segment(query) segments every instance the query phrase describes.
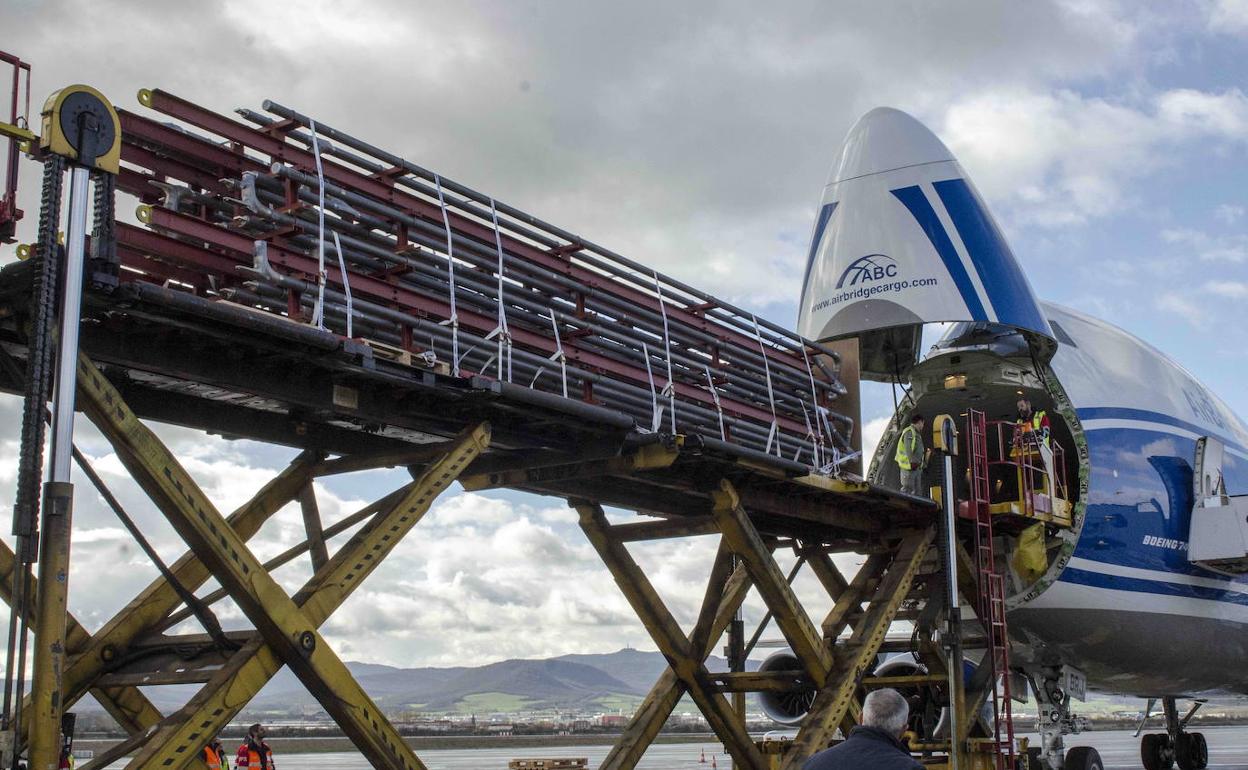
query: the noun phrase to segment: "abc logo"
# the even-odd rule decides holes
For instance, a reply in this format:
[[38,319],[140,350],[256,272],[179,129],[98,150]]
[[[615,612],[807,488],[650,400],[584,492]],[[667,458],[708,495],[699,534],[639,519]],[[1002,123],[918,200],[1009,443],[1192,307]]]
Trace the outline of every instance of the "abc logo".
[[837,289],[849,286],[895,278],[898,273],[898,266],[892,258],[882,254],[871,254],[859,258],[852,262],[841,275],[836,285]]

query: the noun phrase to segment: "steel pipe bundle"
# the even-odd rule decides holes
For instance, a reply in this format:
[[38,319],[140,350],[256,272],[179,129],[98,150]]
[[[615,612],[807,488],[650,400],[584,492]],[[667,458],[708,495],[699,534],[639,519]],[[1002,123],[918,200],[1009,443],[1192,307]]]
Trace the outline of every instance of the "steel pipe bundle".
[[540,391],[607,405],[632,416],[639,429],[697,433],[827,469],[848,450],[852,419],[835,411],[835,399],[845,391],[835,376],[838,360],[833,352],[696,289],[285,106],[265,101],[263,113],[242,109],[243,124],[160,91],[142,91],[139,101],[188,127],[122,113],[124,169],[119,187],[155,205],[139,211],[147,229],[119,227],[122,280],[160,282],[322,326],[338,334],[369,338],[437,358],[455,376],[488,376]]

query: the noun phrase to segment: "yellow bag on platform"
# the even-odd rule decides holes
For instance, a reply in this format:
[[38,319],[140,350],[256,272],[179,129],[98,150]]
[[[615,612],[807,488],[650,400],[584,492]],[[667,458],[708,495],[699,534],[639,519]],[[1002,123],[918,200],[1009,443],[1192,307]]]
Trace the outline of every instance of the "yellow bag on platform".
[[1048,563],[1045,545],[1045,525],[1041,523],[1036,523],[1023,530],[1018,537],[1016,549],[1011,562],[1013,567],[1025,584],[1029,584],[1041,576],[1047,568]]

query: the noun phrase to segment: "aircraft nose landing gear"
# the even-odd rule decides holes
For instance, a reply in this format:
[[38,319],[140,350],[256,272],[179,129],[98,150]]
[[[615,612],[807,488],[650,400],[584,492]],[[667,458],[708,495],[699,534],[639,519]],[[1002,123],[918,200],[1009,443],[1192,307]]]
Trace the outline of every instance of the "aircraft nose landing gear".
[[[1202,733],[1189,733],[1184,729],[1204,701],[1196,700],[1189,711],[1181,719],[1178,715],[1175,697],[1162,698],[1167,732],[1143,735],[1141,746],[1141,758],[1145,770],[1169,770],[1177,764],[1180,770],[1202,770],[1208,765],[1208,751],[1206,741]],[[1143,720],[1147,721],[1153,702],[1151,698]]]
[[1083,691],[1083,676],[1071,669],[1053,666],[1028,676],[1039,707],[1037,725],[1040,736],[1039,745],[1028,749],[1030,770],[1103,770],[1104,766],[1098,752],[1092,747],[1074,747],[1068,750],[1064,746],[1064,736],[1081,732],[1086,721],[1071,712],[1072,690],[1077,690],[1081,700]]

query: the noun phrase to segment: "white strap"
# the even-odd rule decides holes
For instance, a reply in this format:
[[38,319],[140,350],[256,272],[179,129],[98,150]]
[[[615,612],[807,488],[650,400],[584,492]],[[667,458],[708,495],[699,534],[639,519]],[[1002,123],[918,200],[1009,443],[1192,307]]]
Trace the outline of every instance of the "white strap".
[[806,408],[805,403],[798,401],[801,405],[807,432],[807,437],[810,441],[814,467],[818,468],[822,465],[820,448],[820,442],[817,437],[815,429],[812,425],[809,412]]
[[353,302],[345,260],[340,241],[339,233],[335,231],[332,233],[337,254],[345,297],[346,313],[346,337],[353,338]]
[[435,173],[435,183],[446,236],[446,242],[450,316],[445,323],[449,323],[452,334],[452,354],[451,359],[453,376],[460,376],[460,362],[458,332],[459,322],[457,311],[456,285],[452,233],[449,222],[448,212],[439,175]]
[[765,451],[770,454],[774,440],[776,447],[776,454],[780,457],[780,448],[778,439],[779,429],[768,357],[762,340],[760,327],[755,316],[751,313],[751,316],[764,365],[770,409],[772,414],[772,421],[766,445]]
[[717,414],[721,440],[726,441],[726,432],[722,408],[718,394],[713,381],[709,366],[704,366],[709,388],[710,390]]
[[657,432],[662,420],[662,408],[659,406],[657,393],[647,345],[643,341],[643,355],[651,393],[652,405],[652,422],[650,428],[650,432]]
[[498,377],[510,382],[512,378],[512,368],[511,363],[512,341],[507,323],[504,292],[504,254],[501,242],[501,235],[495,201],[491,198],[490,205],[496,244],[497,260],[498,342]]
[[668,321],[663,294],[657,271],[653,275],[660,308],[663,326],[663,338],[665,351],[667,371],[667,383],[662,392],[668,398],[671,412],[670,424],[672,434],[676,435],[676,402],[675,397],[676,393],[674,381]]
[[[814,426],[819,446],[835,445],[830,424],[827,420],[828,409],[819,405],[815,379],[813,375],[813,370],[804,339],[802,352],[807,371],[811,389],[812,407],[815,411],[816,417]],[[825,427],[829,433],[824,433]]]
[[314,309],[311,323],[319,328],[324,330],[324,298],[326,278],[324,253],[325,209],[325,182],[317,132],[315,121],[310,119],[309,124],[319,188],[318,193],[318,247],[317,251],[318,263],[318,296]]
[[549,308],[549,313],[556,344],[556,350],[548,359],[559,364],[561,372],[562,394],[567,399],[568,393],[566,359],[557,322],[554,313],[553,308]]

